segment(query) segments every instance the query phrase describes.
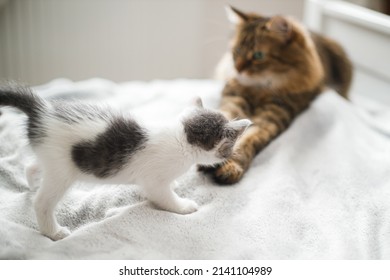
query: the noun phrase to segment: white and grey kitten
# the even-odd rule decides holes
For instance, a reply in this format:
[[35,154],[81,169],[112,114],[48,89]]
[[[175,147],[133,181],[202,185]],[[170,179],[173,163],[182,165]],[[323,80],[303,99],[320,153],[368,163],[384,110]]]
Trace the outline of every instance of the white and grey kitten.
[[176,178],[183,174],[194,164],[211,165],[220,163],[230,157],[235,143],[240,134],[252,123],[248,120],[228,121],[221,113],[203,108],[200,99],[192,106],[184,111],[176,123],[156,130],[142,126],[129,115],[98,106],[61,101],[50,102],[39,97],[26,88],[5,87],[0,89],[0,105],[16,107],[28,115],[27,129],[29,140],[38,162],[25,171],[30,185],[34,175],[38,169],[42,171],[42,180],[34,204],[37,220],[41,233],[54,240],[62,239],[71,233],[68,229],[59,225],[54,214],[56,206],[72,184],[77,181],[88,181],[118,184],[137,184],[144,188],[148,200],[161,209],[181,214],[188,214],[197,210],[197,204],[193,201],[179,197],[172,189],[172,184]]

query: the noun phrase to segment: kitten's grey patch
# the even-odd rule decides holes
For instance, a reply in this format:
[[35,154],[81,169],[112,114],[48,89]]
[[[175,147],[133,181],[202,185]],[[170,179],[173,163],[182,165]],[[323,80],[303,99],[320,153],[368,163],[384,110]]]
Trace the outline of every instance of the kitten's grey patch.
[[146,131],[139,126],[134,120],[126,119],[122,117],[117,117],[111,121],[106,131],[98,136],[94,141],[86,141],[78,143],[72,147],[72,159],[76,165],[82,172],[95,175],[96,177],[105,178],[114,175],[121,170],[134,153],[144,148],[145,143],[148,139]]
[[220,141],[223,137],[225,125],[228,123],[227,119],[225,118],[219,113],[214,112],[210,110],[203,110],[198,112],[199,113],[188,118],[183,121],[184,129],[189,144],[197,146],[207,151],[213,149]]

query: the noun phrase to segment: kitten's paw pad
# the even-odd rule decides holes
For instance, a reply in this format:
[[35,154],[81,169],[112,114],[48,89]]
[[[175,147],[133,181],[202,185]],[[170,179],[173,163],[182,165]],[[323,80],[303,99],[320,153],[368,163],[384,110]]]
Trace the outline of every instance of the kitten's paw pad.
[[53,241],[57,241],[63,239],[71,234],[71,232],[65,227],[60,227],[58,231],[55,233],[47,236],[53,240]]
[[237,183],[243,176],[245,171],[244,170],[241,166],[241,165],[236,162],[232,160],[228,160],[224,165],[218,166],[212,174],[214,181],[219,184],[225,185],[229,185]]
[[199,207],[196,202],[193,201],[188,199],[181,199],[178,209],[175,212],[183,215],[190,214],[197,211]]

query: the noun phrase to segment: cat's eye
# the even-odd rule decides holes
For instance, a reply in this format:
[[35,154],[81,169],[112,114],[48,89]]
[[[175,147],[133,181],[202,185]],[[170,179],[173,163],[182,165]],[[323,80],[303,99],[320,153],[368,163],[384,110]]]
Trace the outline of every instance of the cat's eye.
[[264,57],[264,53],[259,51],[255,52],[253,54],[253,59],[256,60],[262,60]]

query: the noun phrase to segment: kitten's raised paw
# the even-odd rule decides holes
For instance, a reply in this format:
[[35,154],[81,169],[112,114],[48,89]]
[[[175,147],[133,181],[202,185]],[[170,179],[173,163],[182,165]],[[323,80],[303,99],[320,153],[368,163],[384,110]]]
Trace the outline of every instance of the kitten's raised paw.
[[211,175],[214,181],[219,184],[224,185],[229,185],[237,183],[243,176],[244,174],[244,170],[241,166],[240,164],[233,160],[229,160],[222,165],[216,167],[211,173]]
[[71,232],[65,227],[60,227],[58,231],[56,233],[52,234],[44,234],[54,241],[57,241],[63,239],[71,234]]

